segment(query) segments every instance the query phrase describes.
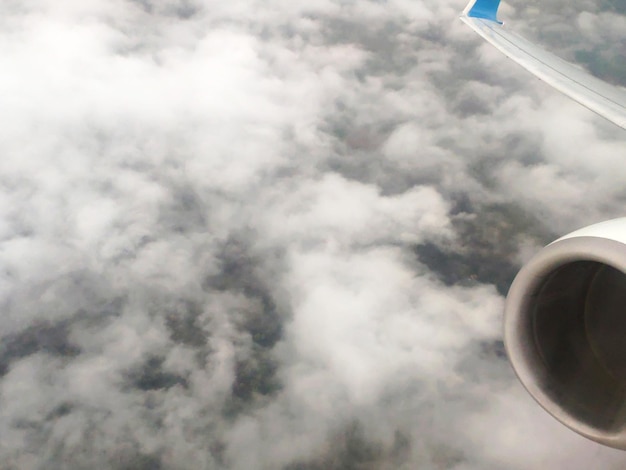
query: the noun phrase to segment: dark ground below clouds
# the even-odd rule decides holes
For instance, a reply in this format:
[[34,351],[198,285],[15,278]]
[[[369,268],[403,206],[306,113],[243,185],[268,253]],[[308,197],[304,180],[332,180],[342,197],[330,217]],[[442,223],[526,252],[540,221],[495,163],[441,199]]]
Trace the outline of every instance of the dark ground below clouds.
[[473,211],[465,212],[469,208],[465,207],[452,221],[459,241],[458,245],[451,246],[432,243],[417,245],[414,249],[419,261],[423,263],[447,285],[474,285],[478,283],[494,284],[501,295],[505,296],[515,276],[521,267],[517,257],[520,244],[524,240],[532,240],[540,246],[545,245],[557,237],[546,228],[546,224],[541,222],[533,215],[511,203],[505,203],[477,208]]

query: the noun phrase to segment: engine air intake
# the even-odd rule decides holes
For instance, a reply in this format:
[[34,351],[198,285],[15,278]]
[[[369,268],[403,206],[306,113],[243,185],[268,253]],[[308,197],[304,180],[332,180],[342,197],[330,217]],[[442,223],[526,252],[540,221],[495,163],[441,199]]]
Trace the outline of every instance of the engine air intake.
[[581,434],[598,442],[626,450],[626,219],[617,219],[576,232],[547,246],[520,271],[509,291],[505,315],[505,341],[510,360],[519,378],[534,398],[550,413],[563,423]]

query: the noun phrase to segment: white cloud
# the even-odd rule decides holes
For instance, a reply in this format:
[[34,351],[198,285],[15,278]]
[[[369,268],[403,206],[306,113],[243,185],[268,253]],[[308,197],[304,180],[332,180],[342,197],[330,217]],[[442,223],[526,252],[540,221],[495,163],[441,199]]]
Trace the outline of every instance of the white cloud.
[[[617,466],[624,460],[554,424],[523,393],[503,358],[499,327],[503,301],[497,291],[520,260],[556,232],[617,214],[622,208],[621,136],[529,77],[473,36],[455,19],[463,4],[431,1],[130,1],[28,1],[0,6],[0,207],[0,468],[347,468],[509,468]],[[605,41],[598,18],[611,20],[610,37],[618,37],[622,17],[583,9],[581,2],[570,3],[555,31]],[[520,15],[522,28],[533,32],[534,13],[518,1],[503,9],[503,16]],[[571,55],[577,45],[554,46]]]

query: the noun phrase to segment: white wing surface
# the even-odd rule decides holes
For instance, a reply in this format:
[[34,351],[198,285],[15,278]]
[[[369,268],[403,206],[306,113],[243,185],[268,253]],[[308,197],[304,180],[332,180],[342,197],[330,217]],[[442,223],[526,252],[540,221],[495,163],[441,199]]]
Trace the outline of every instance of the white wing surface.
[[485,39],[509,57],[538,77],[566,95],[626,130],[626,89],[613,86],[591,75],[578,66],[567,62],[516,34],[505,25],[497,20],[497,11],[501,0],[471,0],[460,18]]

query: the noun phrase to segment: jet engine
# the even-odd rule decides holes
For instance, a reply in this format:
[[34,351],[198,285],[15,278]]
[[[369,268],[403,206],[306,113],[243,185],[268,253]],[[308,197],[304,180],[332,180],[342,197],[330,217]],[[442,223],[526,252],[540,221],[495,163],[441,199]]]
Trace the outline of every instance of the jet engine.
[[517,275],[507,297],[505,315],[505,343],[510,360],[521,382],[540,405],[561,422],[582,435],[605,445],[626,450],[626,217],[594,225],[574,232],[552,243],[539,252]]

